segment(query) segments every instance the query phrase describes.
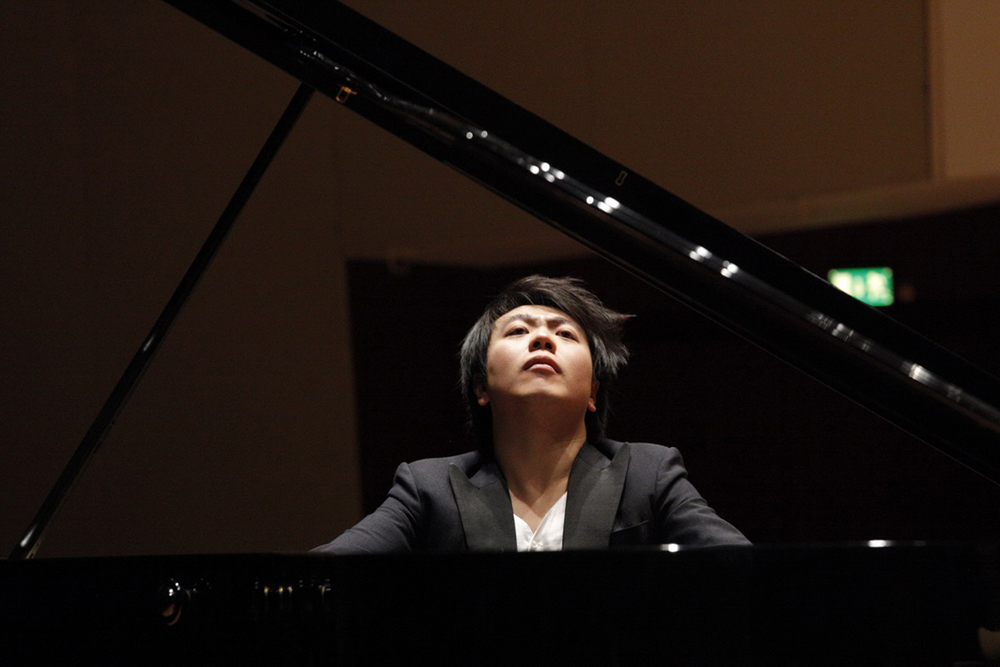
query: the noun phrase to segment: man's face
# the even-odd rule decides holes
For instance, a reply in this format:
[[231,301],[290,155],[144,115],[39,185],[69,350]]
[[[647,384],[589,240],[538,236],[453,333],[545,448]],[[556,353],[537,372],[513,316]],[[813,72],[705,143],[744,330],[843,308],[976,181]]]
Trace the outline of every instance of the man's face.
[[476,389],[479,405],[485,405],[493,401],[494,408],[530,397],[545,397],[578,406],[582,417],[586,410],[595,411],[598,383],[592,379],[592,358],[584,329],[566,314],[554,308],[545,306],[525,305],[504,313],[495,323],[487,352],[486,378],[477,378]]

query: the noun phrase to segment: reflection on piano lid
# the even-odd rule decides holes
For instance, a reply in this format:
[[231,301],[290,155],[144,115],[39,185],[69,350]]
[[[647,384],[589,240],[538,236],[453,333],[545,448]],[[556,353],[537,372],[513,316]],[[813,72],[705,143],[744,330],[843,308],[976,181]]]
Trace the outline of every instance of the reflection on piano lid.
[[339,3],[289,0],[167,0],[171,4],[429,154],[464,173],[669,294],[784,359],[994,481],[1000,484],[1000,384],[997,380],[704,213]]

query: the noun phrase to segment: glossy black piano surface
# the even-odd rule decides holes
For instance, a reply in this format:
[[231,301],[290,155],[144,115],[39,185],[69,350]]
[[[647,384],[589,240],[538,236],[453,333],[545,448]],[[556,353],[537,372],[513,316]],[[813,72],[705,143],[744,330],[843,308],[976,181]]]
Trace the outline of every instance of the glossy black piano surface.
[[219,664],[394,664],[410,660],[421,664],[504,664],[523,659],[561,664],[637,665],[658,662],[685,665],[946,665],[975,656],[975,630],[989,614],[996,549],[938,545],[843,545],[787,548],[720,548],[703,550],[351,557],[259,555],[58,559],[0,563],[0,621],[5,629],[6,664]]

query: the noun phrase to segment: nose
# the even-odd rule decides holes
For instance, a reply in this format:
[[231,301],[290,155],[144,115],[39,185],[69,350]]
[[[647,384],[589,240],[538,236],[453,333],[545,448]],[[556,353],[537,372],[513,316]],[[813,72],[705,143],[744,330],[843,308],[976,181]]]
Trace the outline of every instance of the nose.
[[551,352],[555,352],[555,347],[554,340],[544,331],[539,331],[531,341],[530,350],[545,350]]

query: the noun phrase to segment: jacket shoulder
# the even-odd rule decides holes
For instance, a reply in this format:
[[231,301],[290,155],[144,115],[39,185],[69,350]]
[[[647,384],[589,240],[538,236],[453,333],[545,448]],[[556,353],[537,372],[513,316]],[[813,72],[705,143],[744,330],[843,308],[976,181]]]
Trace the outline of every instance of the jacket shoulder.
[[482,464],[482,456],[477,450],[458,455],[424,459],[402,464],[402,466],[407,466],[415,476],[434,476],[443,475],[447,478],[449,466],[455,465],[470,477]]
[[680,464],[680,451],[675,447],[645,442],[628,442],[603,439],[595,446],[611,459],[623,446],[628,445],[630,458],[645,461],[659,461],[676,458]]

